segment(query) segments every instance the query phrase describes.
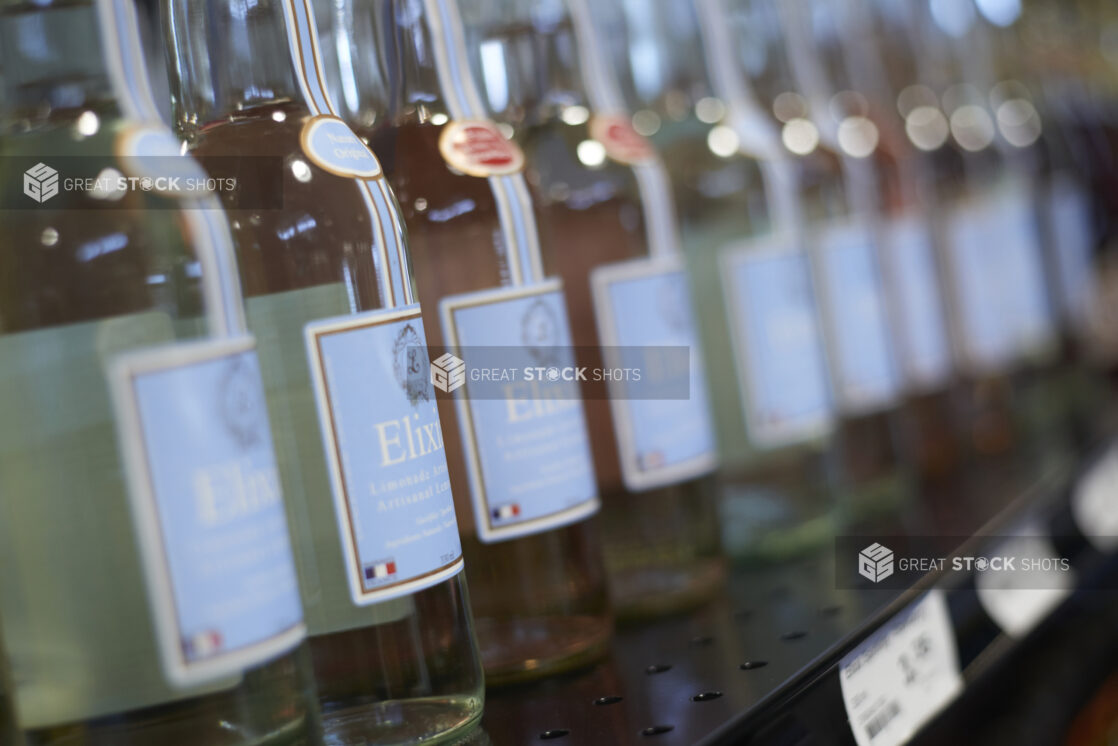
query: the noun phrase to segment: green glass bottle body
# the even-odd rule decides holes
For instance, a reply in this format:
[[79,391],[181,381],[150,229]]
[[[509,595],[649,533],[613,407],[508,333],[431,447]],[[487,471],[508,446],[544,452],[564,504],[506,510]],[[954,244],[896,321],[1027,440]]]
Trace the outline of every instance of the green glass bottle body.
[[[361,178],[329,163],[306,139],[311,122],[329,117],[305,91],[308,62],[317,48],[300,47],[302,58],[291,53],[288,38],[295,20],[274,0],[241,15],[228,8],[197,12],[192,3],[169,2],[165,9],[176,124],[192,152],[211,165],[211,176],[225,176],[222,156],[241,155],[280,161],[282,178],[253,185],[266,197],[282,199],[282,210],[229,204],[240,280],[245,292],[247,322],[259,341],[270,417],[277,431],[277,450],[307,618],[310,649],[327,740],[334,743],[387,744],[442,741],[459,737],[481,718],[484,685],[465,577],[461,572],[403,595],[368,594],[355,600],[345,533],[364,530],[352,512],[337,504],[331,475],[333,452],[324,444],[320,394],[314,383],[319,360],[308,353],[305,333],[349,316],[376,324],[387,314],[391,294],[395,310],[408,309],[398,287],[386,289],[378,253],[407,250],[395,217],[374,211],[363,196]],[[384,467],[375,443],[362,442],[354,457]],[[375,481],[368,487],[391,502],[407,495]],[[220,85],[212,86],[195,76],[207,65],[221,72]],[[373,365],[391,367],[394,352],[390,343]],[[375,410],[387,421],[401,412]],[[334,136],[353,137],[340,129]]]
[[[159,626],[149,601],[147,557],[134,528],[125,455],[119,441],[120,411],[111,394],[112,368],[125,355],[141,351],[169,355],[215,336],[213,299],[201,290],[214,280],[215,264],[201,260],[200,239],[183,203],[144,192],[125,193],[113,201],[59,184],[59,193],[35,202],[21,193],[23,162],[32,156],[57,165],[73,181],[131,172],[122,157],[122,135],[136,132],[138,123],[122,116],[119,89],[110,82],[94,3],[6,3],[0,10],[0,59],[5,71],[0,137],[5,213],[0,243],[0,408],[4,413],[0,450],[0,550],[6,570],[0,585],[4,643],[11,667],[13,717],[27,743],[315,744],[318,715],[305,651],[302,647],[239,672],[183,687],[172,683],[160,665]],[[37,31],[35,50],[17,43],[31,27]]]
[[[423,302],[428,342],[434,351],[451,349],[440,304],[479,291],[515,290],[509,255],[520,250],[505,230],[495,194],[484,167],[470,175],[447,159],[441,144],[461,122],[452,118],[444,92],[449,83],[439,65],[434,47],[445,43],[432,32],[429,18],[438,10],[429,3],[414,4],[409,13],[382,13],[380,3],[359,0],[336,4],[331,16],[322,13],[320,27],[331,48],[341,51],[327,63],[327,76],[333,89],[344,92],[343,79],[354,82],[355,97],[338,96],[343,116],[375,152],[394,191],[407,230],[418,293]],[[483,538],[478,526],[478,503],[489,506],[472,492],[470,454],[454,397],[439,397],[438,406],[446,437],[447,460],[459,518],[482,659],[488,683],[497,685],[522,681],[585,666],[605,655],[612,628],[596,520],[581,520],[511,538]],[[377,49],[376,57],[360,52]]]

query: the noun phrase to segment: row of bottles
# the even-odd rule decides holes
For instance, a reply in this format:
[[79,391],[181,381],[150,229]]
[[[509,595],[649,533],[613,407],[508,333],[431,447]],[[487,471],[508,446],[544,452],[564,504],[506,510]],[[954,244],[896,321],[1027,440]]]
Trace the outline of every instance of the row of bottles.
[[[0,674],[0,732],[11,719],[27,743],[413,743],[457,738],[481,718],[485,689],[587,666],[606,655],[615,621],[632,622],[691,609],[721,591],[728,557],[771,562],[823,547],[837,532],[871,526],[964,483],[1064,461],[1099,428],[1106,286],[1093,265],[1100,236],[1073,129],[1046,111],[1044,68],[1018,70],[1016,26],[970,0],[609,0],[298,0],[160,1],[159,22],[170,103],[161,100],[132,0],[0,3],[0,565],[0,645],[10,662],[11,686]],[[679,395],[658,398],[621,379],[511,380],[493,398],[472,374],[492,357],[506,370],[646,370]],[[197,193],[129,185],[171,179],[208,185]]]

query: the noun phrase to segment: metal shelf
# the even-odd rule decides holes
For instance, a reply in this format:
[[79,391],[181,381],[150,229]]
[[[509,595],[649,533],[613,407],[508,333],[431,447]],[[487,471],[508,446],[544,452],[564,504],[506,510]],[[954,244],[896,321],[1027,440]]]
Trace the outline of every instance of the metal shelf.
[[[837,587],[833,548],[825,553],[778,567],[734,568],[723,595],[694,613],[619,631],[610,658],[591,670],[523,686],[490,691],[481,730],[470,743],[504,745],[547,742],[612,746],[623,744],[854,744],[839,683],[839,662],[868,637],[937,587],[946,598],[966,688],[948,709],[956,708],[987,673],[1012,656],[1027,638],[1010,639],[979,604],[972,574],[944,572],[925,575],[911,587],[901,589],[869,588],[845,590]],[[1095,551],[1075,526],[1068,503],[1072,484],[1098,461],[1096,455],[1071,468],[1049,468],[1044,475],[1004,474],[948,490],[916,507],[919,516],[904,516],[892,527],[877,527],[900,534],[906,524],[936,536],[971,536],[963,545],[947,549],[980,553],[988,537],[1010,533],[1023,524],[1043,526],[1083,584],[1117,586],[1118,571],[1112,558]]]

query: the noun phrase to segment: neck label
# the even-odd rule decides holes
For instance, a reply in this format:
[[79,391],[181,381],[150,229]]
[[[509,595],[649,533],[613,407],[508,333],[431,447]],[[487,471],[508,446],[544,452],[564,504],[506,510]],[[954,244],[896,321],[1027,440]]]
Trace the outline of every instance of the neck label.
[[496,125],[492,121],[467,119],[450,122],[444,127],[439,140],[439,148],[443,157],[450,166],[468,175],[482,178],[513,175],[522,172],[526,159],[518,146],[504,137]]
[[368,147],[341,119],[328,115],[319,115],[308,120],[301,133],[300,138],[303,151],[316,165],[335,175],[351,178],[369,179],[379,177],[382,173],[380,164]]
[[613,160],[624,165],[634,166],[652,163],[656,158],[656,153],[647,140],[634,129],[628,117],[623,115],[594,115],[589,126],[591,137],[604,147],[607,155]]

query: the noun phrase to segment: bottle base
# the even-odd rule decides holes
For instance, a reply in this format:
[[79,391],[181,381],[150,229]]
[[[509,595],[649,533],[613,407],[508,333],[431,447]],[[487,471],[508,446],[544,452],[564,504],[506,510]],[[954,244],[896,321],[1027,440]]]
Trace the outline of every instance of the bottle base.
[[611,573],[612,599],[615,616],[619,621],[627,623],[684,612],[698,607],[712,599],[723,585],[726,575],[725,560],[720,557],[701,558],[682,567],[651,567]]
[[435,698],[379,701],[322,713],[324,746],[385,746],[408,743],[438,744],[455,743],[467,735],[479,723],[483,713],[483,700],[481,697]]
[[582,668],[596,662],[605,656],[612,636],[612,624],[607,616],[577,616],[534,617],[515,619],[476,619],[476,629],[487,685],[494,686],[521,682]]

